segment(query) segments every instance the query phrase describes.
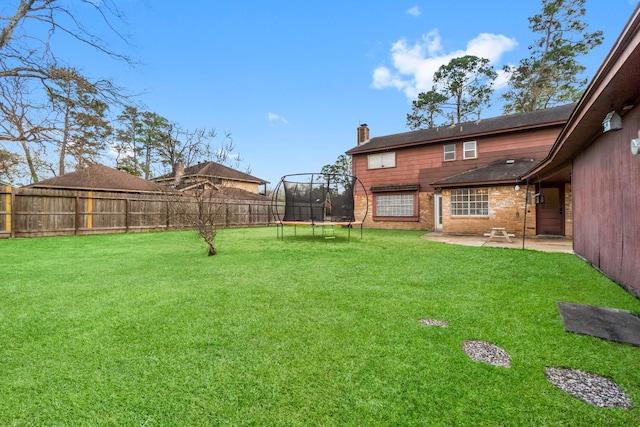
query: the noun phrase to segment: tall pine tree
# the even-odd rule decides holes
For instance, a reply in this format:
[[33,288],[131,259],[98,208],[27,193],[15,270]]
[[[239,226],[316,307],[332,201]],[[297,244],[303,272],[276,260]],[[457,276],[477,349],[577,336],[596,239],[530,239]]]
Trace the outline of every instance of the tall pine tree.
[[603,42],[603,31],[587,32],[587,23],[583,20],[585,13],[585,0],[542,0],[542,11],[529,19],[529,27],[534,34],[541,36],[530,46],[531,56],[521,60],[517,66],[505,67],[505,71],[510,73],[510,90],[501,96],[505,102],[503,109],[505,114],[516,112],[526,112],[578,101],[588,80],[580,76],[586,68],[578,62],[578,57],[584,55]]
[[49,131],[50,139],[56,144],[58,152],[58,174],[63,175],[66,171],[66,165],[69,159],[73,159],[73,165],[77,168],[84,167],[99,160],[106,145],[106,138],[111,135],[112,129],[106,116],[108,105],[99,98],[99,94],[94,85],[89,82],[73,68],[67,69],[57,69],[51,84],[47,85],[48,96],[54,111],[59,114],[54,126],[55,131]]

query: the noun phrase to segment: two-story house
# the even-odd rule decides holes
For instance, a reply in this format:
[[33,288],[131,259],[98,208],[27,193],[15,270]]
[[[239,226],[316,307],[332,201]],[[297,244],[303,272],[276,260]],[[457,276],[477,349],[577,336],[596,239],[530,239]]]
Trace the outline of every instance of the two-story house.
[[[357,130],[357,146],[345,152],[352,157],[352,172],[363,184],[366,192],[357,188],[354,194],[356,213],[368,204],[372,212],[365,221],[366,227],[441,231],[453,234],[482,234],[496,227],[505,227],[510,234],[521,235],[548,234],[569,235],[571,230],[570,193],[570,184],[566,178],[547,184],[548,188],[541,188],[535,183],[522,182],[517,179],[546,157],[574,108],[575,103],[543,110],[503,116],[448,126],[426,129],[391,135],[369,138],[369,128],[363,124]],[[537,217],[544,218],[540,224],[536,222]]]
[[208,161],[184,168],[180,164],[176,166],[176,172],[161,176],[152,179],[152,181],[172,187],[181,190],[188,190],[203,185],[237,189],[241,190],[244,192],[265,195],[267,181],[261,179],[213,161]]

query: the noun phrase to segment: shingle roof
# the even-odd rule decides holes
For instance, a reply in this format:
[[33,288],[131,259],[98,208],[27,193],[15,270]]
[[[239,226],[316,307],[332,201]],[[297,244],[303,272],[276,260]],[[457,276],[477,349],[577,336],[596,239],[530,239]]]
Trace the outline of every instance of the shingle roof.
[[[210,161],[198,164],[184,169],[183,177],[195,176],[214,177],[239,181],[252,182],[259,184],[265,184],[269,182],[248,174],[215,162]],[[167,174],[152,179],[155,181],[161,181],[175,178],[173,174]]]
[[71,189],[94,190],[121,191],[136,192],[163,192],[162,188],[157,184],[115,169],[100,164],[96,164],[86,168],[49,179],[48,179],[26,186],[32,188],[50,188]]
[[535,166],[535,161],[530,159],[525,160],[510,160],[497,162],[449,177],[442,179],[431,184],[433,187],[453,187],[465,185],[479,185],[488,184],[515,183],[518,178]]
[[[220,186],[212,190],[206,190],[208,191],[212,191],[216,192],[211,196],[212,199],[231,200],[250,200],[270,202],[271,198],[267,196],[261,194],[257,194],[240,188],[232,187]],[[189,194],[193,194],[194,190],[186,190],[185,193]]]
[[423,129],[402,133],[372,138],[367,142],[345,152],[349,155],[368,152],[383,151],[387,149],[440,142],[462,138],[470,138],[490,134],[492,135],[554,125],[563,125],[568,119],[576,104],[565,105],[531,112],[506,115],[448,126],[427,129]]

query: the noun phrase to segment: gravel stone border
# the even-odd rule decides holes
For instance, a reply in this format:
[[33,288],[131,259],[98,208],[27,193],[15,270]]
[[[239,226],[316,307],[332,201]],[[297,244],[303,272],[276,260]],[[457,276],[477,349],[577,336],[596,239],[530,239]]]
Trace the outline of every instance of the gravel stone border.
[[545,370],[545,375],[549,382],[561,390],[591,405],[604,408],[609,407],[618,407],[628,409],[633,407],[632,401],[615,382],[599,375],[575,369],[547,367]]
[[[633,403],[623,390],[613,381],[597,374],[570,368],[545,367],[545,375],[547,380],[557,388],[590,405],[603,408],[616,407],[627,409],[633,408]],[[486,341],[470,340],[464,340],[462,344],[463,350],[468,357],[474,361],[507,368],[511,368],[511,360],[507,351],[496,345]],[[427,318],[420,318],[419,323],[431,326],[448,327],[449,322]]]
[[484,341],[465,340],[462,344],[463,351],[467,354],[468,357],[475,361],[502,367],[509,368],[511,367],[510,357],[507,351],[491,343]]

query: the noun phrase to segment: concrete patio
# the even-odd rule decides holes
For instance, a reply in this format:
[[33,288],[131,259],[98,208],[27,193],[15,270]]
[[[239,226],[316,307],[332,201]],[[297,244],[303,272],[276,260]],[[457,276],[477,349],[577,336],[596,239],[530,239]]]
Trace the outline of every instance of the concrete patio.
[[[512,242],[510,243],[502,239],[489,241],[489,237],[478,235],[444,235],[441,233],[428,233],[423,236],[424,239],[437,242],[470,246],[499,247],[518,249],[523,249],[523,241],[522,236],[511,237]],[[573,248],[573,241],[564,237],[546,236],[526,237],[524,244],[524,249],[536,250],[547,252],[555,252],[574,253]]]

